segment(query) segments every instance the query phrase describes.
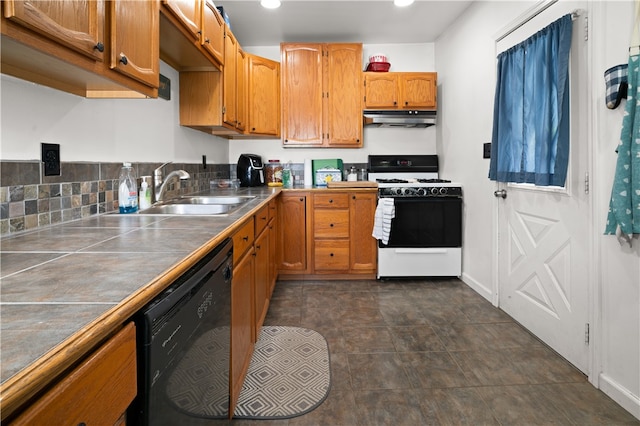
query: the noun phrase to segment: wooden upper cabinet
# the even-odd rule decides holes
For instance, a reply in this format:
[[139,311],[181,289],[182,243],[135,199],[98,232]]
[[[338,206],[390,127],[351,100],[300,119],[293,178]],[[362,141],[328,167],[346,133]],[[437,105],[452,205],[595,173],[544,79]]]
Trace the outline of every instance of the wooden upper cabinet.
[[401,73],[399,81],[401,98],[403,103],[400,107],[409,109],[432,108],[436,108],[437,77],[437,73]]
[[4,17],[45,37],[55,41],[88,57],[99,61],[103,60],[105,45],[103,19],[98,8],[98,2],[94,0],[72,1],[41,1],[8,0],[3,1],[4,9]]
[[155,1],[109,1],[110,17],[110,23],[111,45],[110,66],[117,71],[152,87],[159,88],[159,3]]
[[282,139],[285,146],[307,146],[312,145],[325,146],[358,147],[362,146],[362,111],[361,104],[362,70],[362,45],[357,43],[315,44],[281,43],[282,89]]
[[241,49],[238,49],[237,53],[236,78],[237,87],[236,88],[236,115],[237,119],[235,128],[239,130],[238,131],[243,133],[247,131],[248,111],[248,78],[249,61],[248,54]]
[[321,145],[323,141],[323,92],[323,44],[315,44],[282,43],[281,48],[282,96],[282,137],[284,145]]
[[399,96],[398,77],[398,73],[380,72],[364,73],[365,87],[365,107],[371,109],[394,109],[398,108]]
[[364,72],[364,85],[365,91],[364,95],[365,109],[390,109],[434,109],[438,106],[436,100],[437,86],[437,73],[429,72],[394,72],[390,73],[378,72]]
[[225,23],[222,17],[211,0],[204,0],[202,7],[202,17],[201,44],[218,62],[222,64],[224,60],[224,39]]
[[159,1],[51,0],[8,0],[1,3],[3,10],[0,29],[2,42],[1,68],[2,73],[84,97],[129,98],[156,97],[159,84]]
[[348,147],[362,147],[362,106],[361,99],[362,77],[362,44],[328,44],[326,48],[326,56],[327,68],[325,72],[327,80],[326,93],[327,112],[325,122],[326,145]]
[[163,3],[167,9],[173,13],[192,36],[194,40],[199,40],[200,38],[202,24],[201,23],[202,16],[201,14],[202,0],[163,0]]
[[280,132],[280,65],[278,62],[254,55],[248,55],[248,77],[249,81],[248,92],[248,116],[249,124],[246,132],[253,134],[279,136]]
[[238,44],[236,38],[226,25],[225,34],[225,44],[224,67],[222,72],[223,82],[223,122],[235,128],[237,122],[237,94],[236,90],[237,84],[237,58]]

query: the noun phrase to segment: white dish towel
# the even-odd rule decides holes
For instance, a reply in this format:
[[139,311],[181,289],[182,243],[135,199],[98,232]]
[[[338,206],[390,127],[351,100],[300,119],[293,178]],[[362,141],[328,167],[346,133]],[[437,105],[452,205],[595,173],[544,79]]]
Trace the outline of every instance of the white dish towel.
[[374,225],[372,235],[375,239],[381,240],[383,244],[387,244],[389,239],[391,224],[392,220],[395,216],[395,211],[394,198],[380,198],[375,212],[374,221]]

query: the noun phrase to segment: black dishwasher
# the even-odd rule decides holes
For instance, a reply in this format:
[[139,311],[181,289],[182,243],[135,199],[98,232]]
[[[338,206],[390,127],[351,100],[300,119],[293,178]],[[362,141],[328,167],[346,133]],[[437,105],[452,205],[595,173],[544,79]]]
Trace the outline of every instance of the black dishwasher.
[[178,279],[136,315],[138,360],[138,394],[128,413],[128,423],[148,426],[201,424],[212,420],[228,418],[229,402],[230,316],[233,242],[228,238]]

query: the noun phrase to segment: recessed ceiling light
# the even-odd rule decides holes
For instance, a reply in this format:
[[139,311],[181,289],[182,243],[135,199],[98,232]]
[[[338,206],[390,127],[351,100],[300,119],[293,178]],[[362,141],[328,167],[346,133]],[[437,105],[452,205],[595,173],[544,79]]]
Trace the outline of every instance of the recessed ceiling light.
[[261,0],[261,5],[266,8],[272,9],[280,7],[281,3],[280,0]]
[[399,7],[404,7],[409,5],[413,3],[415,1],[413,0],[394,0],[394,4]]

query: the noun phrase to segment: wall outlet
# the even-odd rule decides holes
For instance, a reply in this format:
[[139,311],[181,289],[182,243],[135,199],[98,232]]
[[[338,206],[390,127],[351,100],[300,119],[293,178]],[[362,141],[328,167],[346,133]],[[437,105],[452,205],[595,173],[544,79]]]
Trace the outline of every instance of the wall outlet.
[[483,158],[488,159],[486,158],[491,158],[491,143],[484,143],[483,146]]
[[60,159],[60,144],[55,144],[41,143],[41,160],[44,164],[44,176],[61,176]]

